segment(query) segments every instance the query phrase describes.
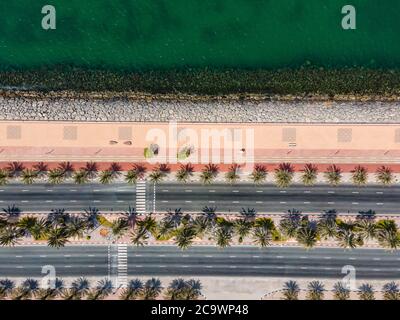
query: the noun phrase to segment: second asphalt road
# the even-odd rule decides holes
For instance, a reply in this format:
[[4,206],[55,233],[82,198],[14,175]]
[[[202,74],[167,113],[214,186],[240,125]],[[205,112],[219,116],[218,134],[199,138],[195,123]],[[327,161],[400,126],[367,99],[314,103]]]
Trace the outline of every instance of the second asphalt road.
[[[356,249],[351,251],[335,248],[318,248],[307,251],[302,248],[274,247],[263,249],[243,246],[227,248],[223,250],[213,247],[193,247],[185,251],[179,249],[173,246],[160,246],[138,247],[128,246],[124,263],[129,277],[144,276],[232,276],[243,277],[247,276],[274,277],[342,278],[346,273],[341,273],[353,266],[358,278],[381,279],[398,279],[400,275],[400,252],[389,252],[379,249]],[[13,248],[1,248],[0,253],[0,278],[11,277],[42,277],[42,266],[54,266],[57,277],[105,277],[118,268],[118,259],[113,259],[112,254],[118,255],[118,250],[109,250],[107,246],[70,246],[60,249],[55,249],[42,246],[20,246]],[[110,260],[113,264],[110,269]]]
[[[161,212],[171,209],[180,208],[185,212],[198,212],[205,206],[216,206],[218,212],[229,212],[236,213],[242,208],[254,208],[258,212],[285,212],[289,209],[295,208],[304,212],[317,213],[325,210],[336,209],[339,213],[356,212],[368,210],[374,210],[378,213],[398,213],[400,201],[400,187],[396,186],[386,187],[373,186],[357,187],[344,185],[338,187],[316,186],[309,187],[301,186],[293,186],[283,190],[271,185],[238,184],[233,186],[225,184],[214,184],[205,186],[200,184],[191,184],[161,183],[154,188],[149,182],[144,197],[147,204],[148,213],[152,211],[154,198],[156,211]],[[0,206],[4,207],[14,204],[23,210],[34,212],[47,212],[55,208],[64,208],[69,211],[79,211],[90,206],[105,211],[117,211],[126,210],[128,206],[136,207],[136,195],[135,186],[124,184],[114,184],[110,185],[92,184],[85,185],[67,184],[56,185],[42,184],[27,185],[21,184],[11,184],[0,187]]]

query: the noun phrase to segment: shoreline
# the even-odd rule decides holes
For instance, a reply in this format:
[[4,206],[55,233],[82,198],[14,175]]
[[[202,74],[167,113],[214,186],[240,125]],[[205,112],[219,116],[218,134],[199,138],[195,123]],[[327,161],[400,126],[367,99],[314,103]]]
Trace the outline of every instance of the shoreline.
[[68,99],[72,100],[77,99],[105,100],[120,99],[132,101],[145,102],[155,101],[180,103],[191,102],[222,102],[226,103],[233,102],[249,102],[253,103],[272,102],[305,102],[316,103],[353,102],[400,102],[400,95],[358,95],[338,94],[333,97],[325,94],[299,95],[293,95],[289,94],[283,95],[274,94],[276,95],[249,93],[244,93],[217,95],[186,94],[184,93],[157,93],[126,91],[85,91],[83,92],[70,90],[48,91],[19,88],[16,87],[10,88],[0,85],[0,98],[52,99]]
[[95,99],[116,98],[177,101],[208,101],[212,100],[227,101],[263,101],[267,100],[286,101],[400,101],[400,69],[370,69],[359,67],[332,69],[315,66],[306,66],[290,69],[221,69],[195,68],[136,71],[110,70],[75,68],[71,66],[56,65],[48,68],[25,70],[0,70],[0,96],[7,97],[19,96],[28,97],[55,97],[84,98]]

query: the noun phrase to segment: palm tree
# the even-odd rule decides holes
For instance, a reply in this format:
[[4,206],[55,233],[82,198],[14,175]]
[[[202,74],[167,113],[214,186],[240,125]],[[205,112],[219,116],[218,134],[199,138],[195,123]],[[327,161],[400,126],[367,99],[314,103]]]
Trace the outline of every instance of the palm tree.
[[98,282],[95,288],[89,292],[88,296],[88,300],[101,300],[103,299],[112,293],[112,290],[113,286],[111,281],[107,279],[103,279],[99,281]]
[[149,176],[149,181],[155,184],[162,182],[163,179],[165,178],[166,174],[158,170],[153,170],[153,171]]
[[234,221],[234,229],[236,233],[239,237],[238,241],[240,242],[238,243],[242,243],[244,239],[245,238],[250,234],[253,226],[253,222],[249,221],[245,219],[239,219]]
[[0,245],[3,246],[13,246],[18,243],[19,239],[23,237],[23,231],[22,233],[20,229],[15,226],[11,225],[7,225],[0,230]]
[[66,300],[79,300],[81,299],[89,293],[90,289],[90,282],[85,278],[81,277],[73,281],[69,290],[65,290],[63,293],[63,298]]
[[237,164],[234,164],[229,167],[228,171],[225,176],[226,180],[231,184],[235,184],[240,178],[239,173],[241,166]]
[[20,176],[25,168],[22,162],[11,162],[7,164],[6,170],[8,173],[10,178],[16,178]]
[[177,228],[183,221],[184,216],[182,211],[181,208],[178,208],[174,210],[170,209],[168,209],[166,217],[165,218],[164,217],[162,221],[167,223],[167,224],[171,222],[173,228]]
[[307,299],[310,300],[323,300],[324,297],[325,287],[323,283],[319,281],[312,281],[308,284],[308,288]]
[[182,182],[187,183],[194,173],[194,168],[189,162],[188,164],[184,164],[180,165],[180,169],[177,171],[176,176],[177,180],[180,182]]
[[302,172],[301,181],[302,179],[303,184],[309,186],[314,185],[317,179],[318,167],[312,164],[306,164],[303,169]]
[[155,171],[159,171],[165,174],[166,175],[170,173],[171,171],[170,167],[166,164],[160,164],[156,167]]
[[213,181],[217,176],[219,172],[219,168],[217,165],[213,164],[209,163],[211,164],[205,165],[205,166],[201,173],[200,178],[203,184],[211,184]]
[[365,211],[359,211],[357,216],[356,219],[359,220],[366,220],[373,221],[376,217],[376,212],[372,210],[369,210]]
[[183,299],[188,300],[196,300],[201,296],[201,292],[202,286],[200,281],[199,280],[189,279],[190,280],[186,281],[186,285],[183,294]]
[[15,282],[11,280],[7,279],[1,279],[0,282],[0,299],[3,299],[7,297],[11,296],[12,293],[15,287]]
[[6,217],[8,221],[12,221],[17,220],[21,213],[21,210],[13,204],[12,206],[8,205],[7,208],[2,208],[2,212],[0,212],[0,215],[6,216]]
[[12,296],[13,301],[14,300],[22,300],[34,298],[37,294],[39,290],[39,285],[38,281],[34,279],[29,278],[25,280],[24,280],[20,286],[16,289]]
[[62,279],[56,278],[54,283],[54,287],[46,288],[39,289],[39,290],[37,295],[39,300],[49,300],[54,299],[61,295],[64,291],[65,289],[64,285],[64,281]]
[[334,295],[334,299],[337,300],[349,300],[350,298],[350,291],[341,281],[335,283],[333,289]]
[[83,184],[88,183],[89,179],[87,173],[85,171],[81,170],[77,171],[76,171],[73,176],[73,179],[76,184]]
[[37,164],[33,165],[33,168],[36,173],[38,178],[42,178],[46,176],[49,170],[48,169],[48,165],[43,162],[38,162]]
[[123,236],[128,229],[128,225],[127,220],[122,218],[118,218],[117,220],[113,221],[111,228],[113,236],[117,239],[118,239]]
[[100,183],[105,184],[110,184],[114,179],[113,173],[111,171],[107,170],[100,172]]
[[359,186],[364,185],[366,184],[368,175],[367,169],[365,167],[358,165],[351,171],[352,175],[352,179],[353,183]]
[[73,165],[69,162],[61,162],[57,168],[60,173],[61,173],[63,177],[68,178],[70,178],[74,172],[75,171]]
[[90,207],[89,208],[84,210],[84,217],[86,220],[86,225],[88,230],[92,230],[96,228],[99,224],[98,217],[100,214],[99,210],[97,208],[88,206]]
[[279,167],[275,169],[275,177],[276,183],[278,187],[283,188],[288,187],[291,183],[293,179],[294,175],[294,169],[292,165],[288,163],[282,163],[277,166]]
[[375,300],[375,298],[373,286],[367,283],[363,283],[358,289],[359,289],[358,295],[361,301],[362,300]]
[[121,174],[122,169],[121,165],[115,162],[113,162],[108,169],[108,171],[110,171],[112,175],[113,180],[114,179],[118,178]]
[[208,221],[211,227],[212,226],[216,223],[217,216],[216,212],[217,208],[216,207],[212,207],[205,206],[202,210],[202,214]]
[[71,218],[70,213],[66,212],[64,208],[59,208],[57,209],[52,209],[48,215],[47,216],[47,223],[51,226],[57,228],[55,227],[63,226],[63,227],[67,225]]
[[299,292],[300,294],[300,289],[298,283],[295,281],[294,281],[291,280],[284,283],[283,292],[283,300],[298,300]]
[[133,166],[133,170],[136,172],[137,176],[139,179],[143,179],[147,170],[145,166],[141,164],[134,164]]
[[32,237],[36,240],[38,240],[42,239],[47,235],[48,231],[48,224],[46,219],[44,218],[39,218],[41,219],[36,219],[36,223],[28,229],[28,231]]
[[244,209],[246,208],[241,208],[240,212],[239,213],[247,220],[254,220],[254,219],[256,216],[256,212],[254,208],[250,208]]
[[300,227],[297,231],[296,238],[297,241],[308,249],[314,247],[317,242],[317,231],[315,227],[311,223],[307,223],[307,225],[305,226]]
[[126,288],[123,289],[121,294],[120,297],[121,300],[134,300],[141,296],[142,295],[144,286],[142,281],[138,279],[133,279],[135,280],[130,280]]
[[140,229],[142,229],[146,230],[152,234],[156,232],[157,228],[157,224],[156,220],[152,217],[150,216],[146,216],[145,219],[138,221],[137,224]]
[[260,226],[255,226],[254,230],[253,228],[253,234],[254,242],[257,246],[258,245],[263,248],[270,245],[270,240],[271,242],[272,238],[271,230],[267,228]]
[[131,232],[131,242],[137,246],[141,246],[145,244],[149,238],[150,234],[155,234],[157,230],[157,224],[156,220],[152,217],[151,216],[147,216],[146,218],[137,222],[137,228]]
[[172,237],[172,232],[176,230],[175,229],[174,223],[171,219],[165,218],[158,224],[157,240],[162,240],[170,238],[171,235]]
[[37,173],[34,171],[30,169],[24,169],[22,173],[22,181],[26,184],[32,184],[34,183],[36,178],[37,178]]
[[58,248],[66,246],[64,245],[69,242],[68,237],[69,236],[66,228],[64,227],[54,227],[49,229],[48,234],[47,243],[49,247],[50,247]]
[[231,240],[232,242],[233,232],[233,223],[232,223],[228,221],[222,221],[224,222],[220,223],[215,233],[216,243],[219,247],[224,248],[230,246]]
[[389,185],[393,183],[394,177],[393,172],[391,168],[384,166],[382,166],[378,168],[376,172],[376,177],[377,181],[384,185]]
[[210,221],[204,216],[198,216],[193,220],[192,225],[193,228],[197,237],[202,238],[203,238],[204,234],[211,228]]
[[29,216],[25,216],[18,220],[17,225],[21,230],[22,233],[23,231],[24,236],[28,236],[31,235],[31,230],[34,228],[38,221],[38,219],[37,217]]
[[93,162],[87,162],[84,167],[82,167],[79,169],[85,172],[86,172],[87,177],[92,180],[93,179],[97,177],[98,171],[98,167],[97,163]]
[[157,298],[161,292],[162,290],[161,281],[157,278],[152,278],[146,281],[142,292],[142,296],[144,300],[153,300]]
[[180,249],[184,250],[190,247],[191,246],[196,235],[195,229],[190,225],[186,225],[181,228],[177,230],[177,233],[175,237],[175,243]]
[[393,281],[392,282],[384,284],[383,288],[382,288],[384,300],[400,300],[400,292],[398,284]]
[[318,233],[322,239],[326,240],[332,238],[334,238],[337,234],[337,229],[338,227],[336,221],[336,214],[326,214],[324,215],[323,215],[319,221],[318,220],[317,227]]
[[52,169],[54,170],[50,170],[48,174],[48,179],[49,183],[54,184],[58,184],[62,183],[65,177],[64,176],[62,172],[58,169]]
[[328,182],[331,186],[337,186],[340,182],[342,178],[342,171],[339,167],[334,164],[328,167],[324,175]]
[[289,238],[293,238],[296,236],[298,228],[300,227],[302,218],[300,211],[293,209],[294,210],[289,210],[287,214],[283,216],[284,217],[280,220],[280,224],[279,227],[283,235]]
[[66,226],[66,231],[68,235],[68,237],[75,238],[83,238],[84,232],[86,229],[86,221],[82,219],[79,217],[71,217]]
[[337,233],[337,240],[340,247],[345,248],[352,249],[362,245],[363,243],[362,237],[351,230],[349,229],[339,229]]
[[129,206],[127,210],[123,213],[122,213],[124,217],[127,221],[128,226],[132,229],[135,227],[137,219],[138,214],[134,207]]
[[0,169],[0,185],[4,185],[8,183],[9,174],[6,170],[2,169]]
[[358,221],[357,220],[356,227],[357,233],[365,240],[367,240],[375,238],[377,233],[377,227],[375,223],[369,219],[362,219]]
[[376,237],[380,245],[384,247],[392,250],[397,249],[400,245],[400,237],[397,226],[396,222],[393,220],[382,220],[378,222],[377,222],[376,226],[377,228],[377,232]]
[[138,228],[140,229],[135,229],[135,230],[131,232],[131,243],[137,246],[142,246],[146,244],[149,238],[149,233],[146,229]]
[[100,178],[100,182],[104,184],[108,184],[110,183],[120,176],[121,174],[122,166],[115,162],[113,162],[108,169],[101,172]]
[[183,295],[184,295],[187,284],[185,280],[181,278],[177,278],[179,279],[173,279],[169,285],[166,292],[165,297],[165,299],[170,300],[179,300],[183,299]]
[[138,177],[136,172],[132,169],[128,171],[125,176],[125,181],[130,184],[136,184]]
[[145,174],[147,170],[146,167],[140,164],[134,164],[132,169],[128,171],[125,177],[125,180],[130,184],[135,184],[138,178],[139,179],[144,179]]
[[265,182],[267,175],[267,170],[265,166],[260,164],[256,164],[252,173],[250,176],[250,177],[253,181],[256,184],[260,184],[264,182]]

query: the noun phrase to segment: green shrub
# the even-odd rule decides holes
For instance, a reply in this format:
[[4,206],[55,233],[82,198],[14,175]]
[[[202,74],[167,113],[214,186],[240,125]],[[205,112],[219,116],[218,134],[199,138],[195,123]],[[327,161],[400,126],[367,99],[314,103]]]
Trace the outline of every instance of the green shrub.
[[147,159],[154,157],[154,152],[149,148],[145,148],[144,151],[144,157]]

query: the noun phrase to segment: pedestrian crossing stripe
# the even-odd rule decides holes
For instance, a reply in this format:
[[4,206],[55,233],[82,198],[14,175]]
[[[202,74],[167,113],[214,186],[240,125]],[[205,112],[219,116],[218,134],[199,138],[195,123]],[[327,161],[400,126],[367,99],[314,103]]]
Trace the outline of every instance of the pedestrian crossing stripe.
[[117,281],[116,285],[117,287],[126,288],[128,283],[127,274],[128,268],[127,261],[128,257],[127,248],[127,244],[118,244],[117,247]]
[[136,185],[136,211],[141,214],[145,214],[146,212],[146,181],[144,180],[140,180],[142,181],[138,181]]

